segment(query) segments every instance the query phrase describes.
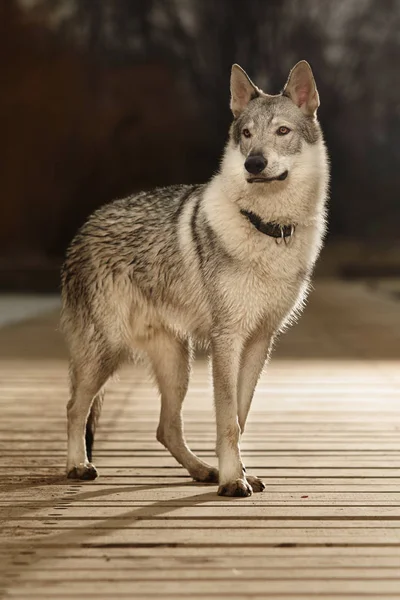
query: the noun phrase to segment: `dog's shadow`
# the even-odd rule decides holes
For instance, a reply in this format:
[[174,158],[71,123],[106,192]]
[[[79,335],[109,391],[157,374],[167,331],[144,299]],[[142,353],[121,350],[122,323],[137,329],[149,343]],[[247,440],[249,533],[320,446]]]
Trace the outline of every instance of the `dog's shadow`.
[[[17,585],[19,576],[42,560],[48,558],[48,549],[50,545],[53,557],[61,556],[66,548],[92,548],[139,547],[141,543],[135,541],[123,543],[119,543],[103,541],[96,543],[96,539],[109,533],[124,529],[138,521],[148,520],[171,513],[180,508],[197,506],[210,502],[226,502],[226,498],[218,497],[217,492],[217,486],[213,484],[200,483],[185,479],[181,482],[158,484],[142,484],[133,486],[110,487],[110,489],[96,490],[93,482],[80,482],[72,483],[62,476],[48,478],[40,477],[39,481],[17,484],[15,489],[27,489],[38,486],[60,484],[64,486],[83,486],[83,490],[70,495],[66,498],[64,494],[56,499],[37,503],[33,500],[31,506],[16,506],[12,516],[17,519],[31,510],[46,507],[55,507],[59,503],[64,503],[65,509],[77,503],[81,505],[88,501],[105,498],[111,494],[124,493],[176,488],[206,488],[210,491],[175,500],[170,498],[135,508],[115,517],[107,517],[93,524],[62,532],[58,532],[52,535],[50,530],[45,530],[47,535],[21,540],[21,544],[14,545],[10,554],[8,563],[12,570],[7,580],[8,586]],[[145,547],[173,547],[180,545],[174,542],[156,541],[152,544],[145,543]],[[87,518],[90,518],[91,507],[87,506]],[[57,517],[49,516],[49,521],[56,521]],[[17,564],[19,568],[19,573],[14,572]]]

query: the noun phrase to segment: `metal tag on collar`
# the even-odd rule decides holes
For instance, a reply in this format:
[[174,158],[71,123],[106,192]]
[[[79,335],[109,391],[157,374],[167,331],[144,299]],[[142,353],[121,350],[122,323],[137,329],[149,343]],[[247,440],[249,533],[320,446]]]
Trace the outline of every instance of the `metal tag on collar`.
[[278,245],[282,244],[282,240],[284,242],[286,246],[290,245],[292,241],[295,231],[295,225],[292,224],[290,227],[291,227],[290,232],[291,233],[287,236],[284,235],[284,226],[279,225],[280,231],[280,236],[275,239],[276,244]]
[[280,237],[275,238],[275,241],[277,245],[279,245],[281,244],[284,239],[286,244],[286,241],[284,235],[284,231],[283,226],[279,225],[280,233]]
[[295,225],[292,224],[291,226],[290,235],[284,238],[285,245],[289,245],[293,242],[292,241],[294,235],[295,229]]

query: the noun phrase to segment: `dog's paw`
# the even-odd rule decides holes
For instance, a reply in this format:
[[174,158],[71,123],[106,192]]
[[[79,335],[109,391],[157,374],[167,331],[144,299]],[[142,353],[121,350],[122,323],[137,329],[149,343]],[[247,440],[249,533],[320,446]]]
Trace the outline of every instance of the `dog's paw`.
[[205,467],[200,468],[193,473],[191,475],[195,481],[206,483],[218,483],[219,479],[219,473],[217,468],[211,467]]
[[69,479],[92,480],[96,479],[98,477],[98,473],[95,467],[92,463],[82,463],[74,466],[67,471],[67,476]]
[[235,497],[247,497],[252,495],[253,490],[250,484],[244,479],[239,479],[219,486],[218,495],[222,496]]
[[263,481],[259,478],[255,476],[247,475],[246,474],[246,479],[247,481],[250,485],[251,486],[254,493],[258,493],[264,491],[266,487]]

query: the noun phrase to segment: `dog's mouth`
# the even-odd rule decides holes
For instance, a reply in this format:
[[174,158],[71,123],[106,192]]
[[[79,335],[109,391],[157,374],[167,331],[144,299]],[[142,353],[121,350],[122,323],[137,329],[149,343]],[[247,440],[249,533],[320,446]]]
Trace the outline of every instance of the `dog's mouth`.
[[288,174],[287,170],[284,171],[284,172],[279,175],[278,176],[269,178],[265,177],[255,177],[249,178],[246,180],[250,183],[267,183],[275,181],[283,181],[287,178]]

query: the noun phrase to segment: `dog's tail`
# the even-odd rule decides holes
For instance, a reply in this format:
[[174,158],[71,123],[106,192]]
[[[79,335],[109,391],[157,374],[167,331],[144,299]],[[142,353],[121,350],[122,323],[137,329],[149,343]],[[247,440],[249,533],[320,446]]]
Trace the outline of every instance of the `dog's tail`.
[[104,398],[104,390],[102,390],[96,396],[93,401],[87,422],[86,427],[85,439],[87,456],[90,463],[92,460],[93,449],[94,439],[95,433],[100,416]]

